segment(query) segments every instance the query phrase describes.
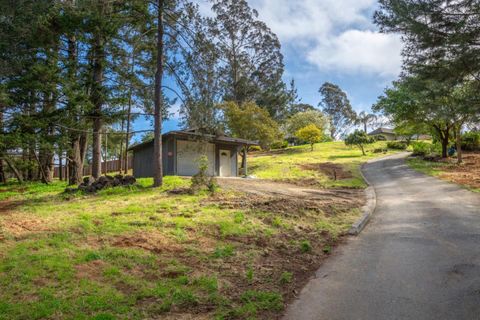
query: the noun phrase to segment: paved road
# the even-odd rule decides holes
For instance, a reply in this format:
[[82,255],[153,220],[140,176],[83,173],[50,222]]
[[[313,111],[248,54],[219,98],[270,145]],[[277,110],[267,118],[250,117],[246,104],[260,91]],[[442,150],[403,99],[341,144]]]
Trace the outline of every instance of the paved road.
[[480,319],[480,196],[451,184],[412,171],[405,164],[404,155],[398,155],[368,164],[364,171],[366,177],[374,185],[377,195],[377,206],[373,219],[358,238],[353,238],[319,269],[315,278],[303,290],[298,300],[289,307],[285,319],[292,320],[322,319],[335,320],[413,319],[417,320],[434,319]]

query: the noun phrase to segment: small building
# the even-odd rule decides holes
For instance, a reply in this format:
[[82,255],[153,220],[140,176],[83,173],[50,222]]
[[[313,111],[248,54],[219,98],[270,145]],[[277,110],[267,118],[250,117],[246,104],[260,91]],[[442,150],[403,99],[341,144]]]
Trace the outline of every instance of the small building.
[[[198,161],[204,154],[208,159],[208,174],[212,176],[231,177],[235,177],[239,175],[238,162],[239,153],[246,147],[259,144],[257,142],[248,140],[217,135],[206,134],[196,130],[185,130],[183,131],[172,131],[162,135],[162,147],[163,171],[164,175],[192,176],[198,173]],[[138,178],[153,176],[154,141],[150,140],[133,146],[129,149],[133,154],[133,175]],[[246,170],[246,157],[245,159],[245,172]]]
[[[370,136],[376,137],[378,138],[383,136],[387,141],[397,140],[398,138],[393,129],[385,128],[378,128],[373,131],[367,134]],[[378,139],[381,140],[381,139],[382,138]]]

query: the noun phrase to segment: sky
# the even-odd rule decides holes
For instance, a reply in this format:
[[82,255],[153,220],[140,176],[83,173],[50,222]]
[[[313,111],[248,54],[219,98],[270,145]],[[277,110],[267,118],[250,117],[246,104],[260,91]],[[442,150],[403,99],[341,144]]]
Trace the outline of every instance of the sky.
[[[327,81],[339,85],[347,94],[354,109],[358,112],[365,110],[369,111],[372,105],[382,93],[384,88],[397,78],[401,70],[401,58],[402,42],[398,35],[380,33],[372,21],[373,14],[377,6],[377,0],[248,0],[249,5],[258,11],[260,20],[264,21],[280,39],[285,65],[284,81],[288,83],[294,78],[301,102],[317,106],[321,98],[318,92],[321,85]],[[164,123],[165,131],[178,128],[178,113],[172,119]],[[209,3],[205,0],[196,0],[204,14],[209,14]],[[146,119],[138,119],[134,126],[136,130],[151,124]]]

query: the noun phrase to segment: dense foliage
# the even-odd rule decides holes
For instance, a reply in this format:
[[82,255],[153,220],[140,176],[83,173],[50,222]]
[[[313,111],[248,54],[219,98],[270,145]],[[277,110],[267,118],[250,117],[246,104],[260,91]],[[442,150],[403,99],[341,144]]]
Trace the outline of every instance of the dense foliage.
[[375,142],[373,138],[367,135],[368,134],[361,130],[355,130],[354,132],[346,136],[345,140],[344,140],[346,145],[349,146],[355,146],[359,148],[362,152],[363,155],[366,155],[365,150],[365,146],[366,146]]

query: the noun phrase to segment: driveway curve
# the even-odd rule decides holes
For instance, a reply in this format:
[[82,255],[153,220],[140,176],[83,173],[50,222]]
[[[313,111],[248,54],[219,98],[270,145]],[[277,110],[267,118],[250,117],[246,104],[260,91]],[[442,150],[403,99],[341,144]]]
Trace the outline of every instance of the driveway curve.
[[302,291],[299,298],[288,308],[284,320],[327,320],[422,319],[480,319],[480,196],[455,185],[422,174],[409,169],[405,163],[405,153],[366,164],[364,174],[375,188],[377,196],[377,207],[370,223],[358,237],[352,238],[337,250],[334,254],[317,272],[316,276]]

